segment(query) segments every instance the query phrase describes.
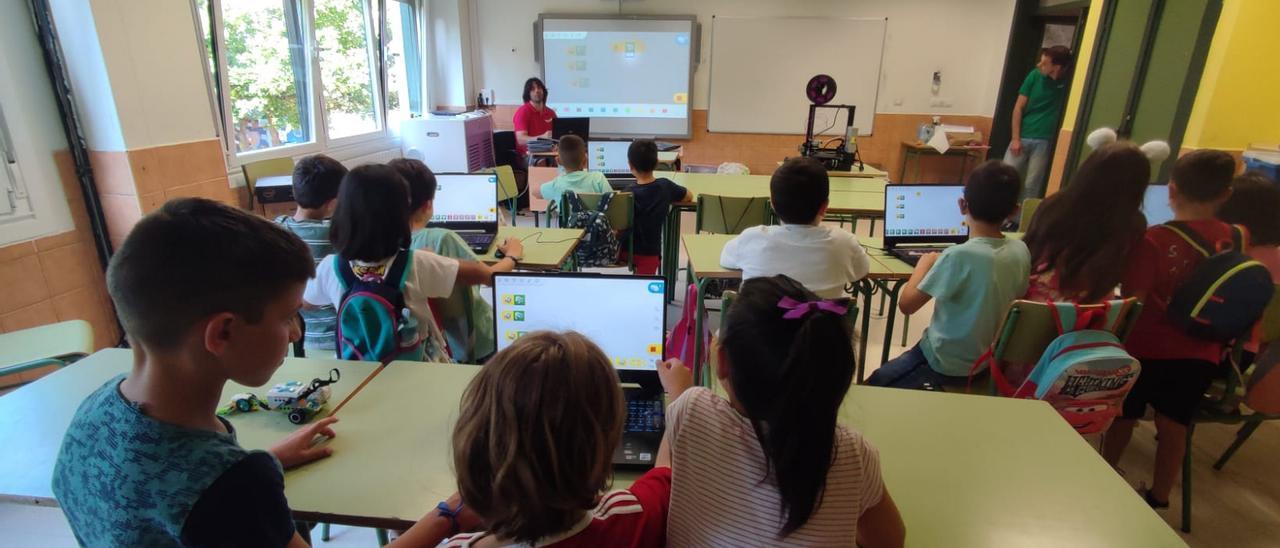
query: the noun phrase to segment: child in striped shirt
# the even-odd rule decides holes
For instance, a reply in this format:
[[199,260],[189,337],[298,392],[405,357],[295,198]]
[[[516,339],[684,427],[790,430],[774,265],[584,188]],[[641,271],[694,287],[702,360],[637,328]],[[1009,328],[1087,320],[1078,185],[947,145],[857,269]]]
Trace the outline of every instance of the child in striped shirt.
[[[321,154],[301,158],[295,165],[292,177],[293,196],[298,206],[293,216],[281,215],[274,221],[296,235],[307,245],[316,264],[334,251],[330,239],[331,218],[336,207],[339,186],[348,169],[336,160]],[[306,309],[301,312],[304,322],[304,347],[308,350],[333,351],[335,346],[336,312],[333,306],[325,305]]]
[[728,395],[727,401],[705,388],[693,388],[691,374],[677,359],[663,363],[658,371],[671,403],[667,411],[667,436],[672,454],[673,481],[667,539],[671,546],[749,545],[902,547],[906,529],[881,477],[878,453],[856,430],[837,424],[837,415],[855,372],[850,323],[846,318],[848,299],[822,300],[793,279],[781,275],[746,280],[720,331],[716,374]]

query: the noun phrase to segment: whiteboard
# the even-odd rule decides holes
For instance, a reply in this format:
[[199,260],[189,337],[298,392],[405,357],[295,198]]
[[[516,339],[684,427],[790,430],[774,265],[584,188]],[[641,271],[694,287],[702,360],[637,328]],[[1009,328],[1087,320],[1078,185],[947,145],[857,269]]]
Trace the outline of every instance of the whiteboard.
[[[771,17],[722,16],[713,16],[709,94],[708,130],[715,132],[805,134],[809,103],[804,90],[809,79],[818,74],[828,74],[836,80],[837,92],[830,104],[850,104],[856,106],[855,125],[861,135],[870,135],[874,118],[887,25],[886,18]],[[827,134],[843,134],[845,124],[843,112],[833,121],[836,111],[819,109],[814,132],[836,122]]]

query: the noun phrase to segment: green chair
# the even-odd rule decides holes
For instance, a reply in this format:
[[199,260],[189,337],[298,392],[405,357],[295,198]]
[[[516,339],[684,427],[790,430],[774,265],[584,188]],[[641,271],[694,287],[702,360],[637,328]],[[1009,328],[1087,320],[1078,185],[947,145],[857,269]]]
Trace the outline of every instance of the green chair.
[[[1009,307],[997,332],[997,338],[993,343],[992,352],[995,366],[1002,366],[1002,371],[1014,386],[1022,382],[1052,341],[1059,336],[1052,311],[1047,303],[1022,300],[1015,300]],[[1140,315],[1142,306],[1134,297],[1120,301],[1125,308],[1115,330],[1116,337],[1122,342],[1126,339]],[[1083,309],[1100,308],[1102,304],[1082,305]],[[989,390],[992,395],[997,394],[995,384],[991,383]],[[1010,368],[1020,368],[1011,373]]]
[[771,224],[771,212],[769,200],[763,197],[731,197],[707,194],[700,194],[697,199],[696,233],[706,232],[718,234],[739,234],[748,227]]
[[[628,258],[626,264],[618,263],[610,266],[615,267],[625,266],[630,270],[634,271],[634,234],[632,230],[634,223],[634,194],[627,192],[614,192],[606,216],[612,229],[623,235]],[[603,194],[595,193],[579,193],[578,196],[586,207],[594,209],[598,207]],[[569,217],[575,213],[561,199],[560,210],[560,227],[567,226]]]
[[249,205],[252,210],[254,204],[256,183],[260,178],[270,176],[291,176],[294,168],[294,161],[290,158],[278,158],[252,162],[243,164],[242,169],[246,185],[249,191]]
[[1280,414],[1271,409],[1266,413],[1251,408],[1249,404],[1259,405],[1251,397],[1256,395],[1252,390],[1265,378],[1280,366],[1280,285],[1260,320],[1258,333],[1260,340],[1269,342],[1269,348],[1251,363],[1245,363],[1242,345],[1237,345],[1229,355],[1229,370],[1226,379],[1217,381],[1211,386],[1188,428],[1182,474],[1182,532],[1191,533],[1192,479],[1192,442],[1196,424],[1241,424],[1235,439],[1212,466],[1216,470],[1221,470],[1238,449],[1247,441],[1263,422],[1280,419]]
[[[92,353],[94,349],[94,337],[92,327],[86,320],[70,320],[61,322],[0,334],[0,378],[50,366],[64,367]],[[6,384],[4,388],[26,384],[29,380]]]
[[1028,198],[1023,201],[1020,212],[1019,231],[1025,233],[1029,227],[1036,211],[1043,200],[1039,198]]

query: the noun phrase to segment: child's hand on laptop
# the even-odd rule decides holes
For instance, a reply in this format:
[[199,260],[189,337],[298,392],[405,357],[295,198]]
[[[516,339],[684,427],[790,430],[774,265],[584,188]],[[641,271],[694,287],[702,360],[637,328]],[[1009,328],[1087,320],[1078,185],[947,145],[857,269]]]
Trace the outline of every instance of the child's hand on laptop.
[[336,435],[331,426],[338,421],[337,417],[329,416],[299,428],[272,447],[269,450],[280,462],[283,469],[288,469],[330,456],[332,452],[332,448],[325,446],[317,446],[317,434],[331,439]]
[[940,256],[940,253],[934,252],[921,256],[916,266],[916,269],[925,272],[929,271]]
[[499,248],[505,256],[514,257],[519,257],[523,258],[524,254],[523,242],[518,238],[513,236],[514,237],[508,237],[501,247]]
[[681,360],[673,358],[665,361],[658,361],[657,366],[660,381],[670,401],[678,399],[685,391],[693,386],[693,379],[692,372]]

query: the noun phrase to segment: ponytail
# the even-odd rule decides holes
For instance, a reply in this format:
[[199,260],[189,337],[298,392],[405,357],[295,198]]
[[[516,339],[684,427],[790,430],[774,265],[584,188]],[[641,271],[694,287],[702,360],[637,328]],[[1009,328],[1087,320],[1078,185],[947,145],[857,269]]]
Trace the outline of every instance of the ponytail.
[[836,457],[836,416],[852,381],[855,361],[852,348],[851,324],[842,314],[849,301],[822,301],[798,283],[785,276],[747,280],[722,329],[721,343],[729,360],[729,383],[755,429],[782,500],[781,515],[786,519],[778,537],[784,537],[803,526],[821,504],[828,471]]

